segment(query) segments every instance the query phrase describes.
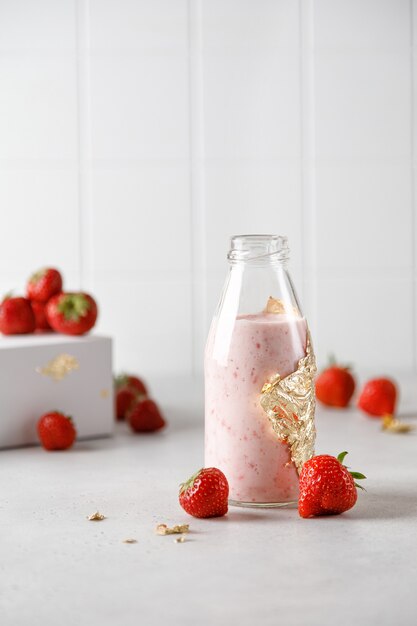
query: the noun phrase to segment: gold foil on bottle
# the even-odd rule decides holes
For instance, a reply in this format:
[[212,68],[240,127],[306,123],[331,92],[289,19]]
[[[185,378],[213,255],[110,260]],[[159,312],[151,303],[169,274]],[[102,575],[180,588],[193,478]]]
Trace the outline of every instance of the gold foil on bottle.
[[77,358],[68,354],[63,353],[54,358],[44,366],[36,368],[36,372],[45,376],[48,376],[57,382],[62,380],[73,371],[79,369],[79,362]]
[[267,414],[274,430],[278,437],[289,446],[291,458],[299,474],[304,463],[314,455],[314,447],[316,434],[314,420],[315,404],[314,379],[317,369],[309,331],[307,330],[306,352],[305,356],[299,360],[297,370],[283,378],[278,374],[269,382],[262,387],[260,402],[262,407]]

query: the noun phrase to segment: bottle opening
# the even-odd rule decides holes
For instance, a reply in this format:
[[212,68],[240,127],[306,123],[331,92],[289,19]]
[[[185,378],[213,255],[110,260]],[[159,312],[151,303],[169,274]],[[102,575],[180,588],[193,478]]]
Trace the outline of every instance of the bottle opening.
[[289,255],[288,240],[286,236],[261,234],[251,234],[249,235],[236,235],[231,238],[231,249],[228,256],[229,261],[242,261],[262,264],[275,261],[283,262],[289,259]]

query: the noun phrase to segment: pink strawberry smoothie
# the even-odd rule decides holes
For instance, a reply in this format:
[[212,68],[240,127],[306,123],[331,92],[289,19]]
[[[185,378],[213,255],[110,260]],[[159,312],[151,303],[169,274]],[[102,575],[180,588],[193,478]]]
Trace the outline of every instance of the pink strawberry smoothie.
[[205,362],[206,387],[205,394],[205,467],[213,466],[222,470],[228,479],[230,488],[230,499],[242,503],[267,504],[292,502],[298,498],[298,474],[291,460],[288,445],[278,439],[265,412],[259,402],[262,385],[278,373],[283,377],[297,369],[299,359],[305,355],[307,326],[305,319],[296,315],[265,313],[252,315],[239,315],[235,321],[230,337],[230,343],[227,357],[220,359],[215,357],[214,341],[215,329],[211,330],[206,347]]

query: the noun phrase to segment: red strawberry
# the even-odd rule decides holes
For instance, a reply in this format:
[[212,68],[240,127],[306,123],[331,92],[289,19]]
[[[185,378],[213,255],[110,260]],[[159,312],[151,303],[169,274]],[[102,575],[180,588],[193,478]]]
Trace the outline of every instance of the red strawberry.
[[146,386],[144,382],[136,376],[127,374],[122,374],[117,376],[115,380],[116,388],[127,387],[131,388],[141,395],[147,395],[148,391]]
[[72,446],[76,437],[76,431],[71,418],[58,411],[54,411],[42,415],[38,422],[37,427],[38,435],[42,445],[47,450],[63,450]]
[[0,307],[0,330],[4,335],[21,334],[33,333],[35,329],[35,316],[31,307],[30,301],[22,297],[6,297]]
[[317,399],[325,405],[336,407],[346,407],[350,401],[355,389],[355,381],[348,368],[342,367],[336,365],[332,365],[320,373],[316,380],[315,387]]
[[46,308],[46,313],[49,324],[56,332],[72,335],[82,335],[89,331],[94,325],[96,321],[98,312],[95,300],[89,295],[85,293],[79,292],[77,293],[61,293],[54,296],[48,301]]
[[204,468],[195,473],[191,478],[180,486],[179,499],[180,504],[185,511],[194,517],[201,518],[220,517],[224,515],[228,512],[228,503],[229,487],[228,482],[224,474],[218,468]]
[[124,420],[128,411],[135,401],[137,397],[137,393],[128,387],[122,387],[120,388],[116,388],[116,416],[118,420]]
[[31,305],[35,318],[35,326],[36,330],[52,330],[47,320],[46,315],[46,310],[45,312],[46,307],[45,303],[36,301],[31,301]]
[[27,296],[30,300],[40,302],[46,302],[54,295],[58,293],[62,290],[62,277],[59,271],[53,268],[44,268],[33,274],[29,279],[27,285]]
[[356,472],[351,472],[342,464],[347,452],[343,452],[336,458],[329,455],[321,455],[313,457],[303,465],[300,475],[300,491],[298,507],[300,516],[304,518],[316,516],[340,514],[354,506],[357,500],[357,487],[363,488],[353,481],[366,478],[363,474]]
[[167,424],[162,416],[158,407],[154,401],[149,399],[139,399],[127,413],[126,418],[128,420],[131,427],[134,432],[153,432],[161,429]]
[[397,388],[395,384],[392,380],[385,378],[380,378],[366,381],[358,400],[358,407],[371,416],[378,417],[386,415],[393,415],[395,411],[397,396]]

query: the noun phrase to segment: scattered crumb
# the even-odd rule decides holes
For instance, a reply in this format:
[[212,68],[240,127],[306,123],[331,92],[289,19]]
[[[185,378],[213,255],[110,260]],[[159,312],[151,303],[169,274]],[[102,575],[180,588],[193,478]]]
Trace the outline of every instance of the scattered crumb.
[[96,511],[95,513],[87,517],[88,520],[91,521],[101,521],[105,519],[105,516]]
[[385,431],[396,433],[405,433],[409,432],[414,429],[414,425],[408,424],[405,423],[396,418],[391,415],[387,415],[383,417],[382,424],[382,430],[387,430]]
[[176,543],[184,543],[185,541],[185,535],[181,535],[181,536],[175,538],[174,541]]
[[123,543],[128,544],[133,544],[137,543],[137,540],[132,538],[128,538],[128,539],[123,540]]
[[188,533],[189,531],[189,525],[187,524],[180,525],[176,525],[170,528],[165,524],[158,524],[156,528],[156,532],[158,535],[181,534]]

